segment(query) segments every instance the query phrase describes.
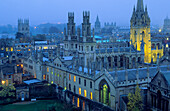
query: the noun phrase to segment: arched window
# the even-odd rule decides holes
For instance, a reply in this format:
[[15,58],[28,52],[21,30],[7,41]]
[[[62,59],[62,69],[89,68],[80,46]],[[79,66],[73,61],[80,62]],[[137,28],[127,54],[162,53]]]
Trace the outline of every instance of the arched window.
[[110,88],[105,80],[102,80],[99,85],[99,89],[100,87],[99,92],[100,90],[99,95],[99,100],[100,102],[109,106],[110,104]]

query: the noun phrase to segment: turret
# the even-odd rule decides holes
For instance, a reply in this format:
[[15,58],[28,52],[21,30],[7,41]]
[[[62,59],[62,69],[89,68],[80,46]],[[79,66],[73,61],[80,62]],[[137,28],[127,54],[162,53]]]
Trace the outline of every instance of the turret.
[[68,14],[68,18],[67,29],[67,35],[74,36],[75,34],[75,28],[74,17],[74,13],[73,12],[69,12]]
[[83,13],[83,17],[82,30],[82,36],[86,36],[85,35],[88,37],[91,37],[91,29],[90,16],[90,12],[88,11],[89,12],[86,11],[84,12]]

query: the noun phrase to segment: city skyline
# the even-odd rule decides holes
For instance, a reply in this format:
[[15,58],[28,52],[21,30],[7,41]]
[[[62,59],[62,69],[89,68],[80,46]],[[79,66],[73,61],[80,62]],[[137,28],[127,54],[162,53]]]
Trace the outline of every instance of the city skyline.
[[[78,25],[82,23],[83,10],[84,11],[90,11],[91,16],[90,20],[93,26],[96,19],[97,15],[99,16],[99,20],[101,21],[102,25],[106,22],[117,22],[117,25],[122,26],[130,26],[130,22],[129,22],[131,17],[134,5],[136,6],[137,0],[105,0],[107,1],[100,0],[98,1],[94,0],[95,1],[85,0],[81,1],[75,0],[71,1],[65,0],[60,1],[50,0],[40,0],[35,0],[37,1],[31,0],[28,1],[24,0],[14,0],[16,1],[4,0],[6,1],[1,1],[0,12],[3,16],[1,16],[0,26],[1,25],[7,25],[5,24],[17,25],[17,22],[18,18],[26,18],[30,19],[30,25],[32,26],[44,23],[66,23],[67,21],[67,16],[68,12],[74,12],[75,14],[75,19],[76,25]],[[151,19],[151,25],[157,25],[162,26],[163,24],[163,20],[167,17],[165,16],[170,15],[170,12],[167,11],[170,7],[168,7],[168,0],[160,1],[149,0],[144,0],[144,6],[146,6],[147,4],[149,14]]]

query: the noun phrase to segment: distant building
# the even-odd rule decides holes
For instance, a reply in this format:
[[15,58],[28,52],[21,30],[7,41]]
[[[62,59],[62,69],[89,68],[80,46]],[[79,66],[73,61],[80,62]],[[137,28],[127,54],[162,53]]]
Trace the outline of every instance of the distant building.
[[165,33],[170,33],[170,18],[169,20],[168,15],[165,20],[164,18],[164,22],[163,31]]
[[100,34],[101,32],[101,24],[99,20],[99,17],[97,16],[95,24],[95,34]]
[[29,20],[28,19],[24,19],[24,22],[22,19],[18,19],[18,32],[21,33],[26,37],[30,37],[30,33]]
[[108,22],[104,24],[104,26],[101,31],[103,35],[104,34],[112,34],[112,30],[115,30],[116,28],[116,21],[113,25],[113,21],[110,25]]

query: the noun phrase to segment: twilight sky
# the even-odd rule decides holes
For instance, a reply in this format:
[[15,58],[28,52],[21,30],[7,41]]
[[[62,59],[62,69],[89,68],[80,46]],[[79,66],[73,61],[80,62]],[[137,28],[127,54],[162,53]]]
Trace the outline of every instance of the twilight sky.
[[[82,21],[82,12],[88,10],[86,11],[90,11],[91,15],[90,19],[92,24],[93,25],[96,19],[97,14],[99,15],[99,19],[103,25],[105,21],[110,22],[117,22],[117,25],[122,26],[129,26],[132,13],[134,5],[138,4],[137,3],[137,0],[0,0],[0,25],[10,24],[15,25],[17,25],[17,19],[20,18],[29,18],[30,20],[30,25],[32,26],[37,25],[43,23],[59,23],[57,22],[66,23],[67,21],[67,13],[70,12],[75,12],[75,20],[77,25],[79,25]],[[170,0],[144,0],[144,5],[148,5],[148,10],[152,25],[162,25],[163,23],[164,18],[168,15],[170,16]]]

